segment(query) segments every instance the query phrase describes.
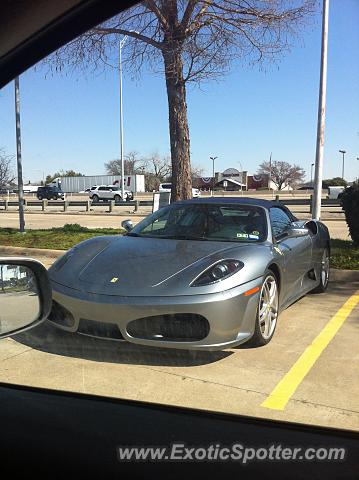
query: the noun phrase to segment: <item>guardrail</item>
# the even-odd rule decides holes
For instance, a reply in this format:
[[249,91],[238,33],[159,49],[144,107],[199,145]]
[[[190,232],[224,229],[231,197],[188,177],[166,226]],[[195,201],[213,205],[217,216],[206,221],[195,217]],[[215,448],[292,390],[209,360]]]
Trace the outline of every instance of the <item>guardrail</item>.
[[[133,207],[136,213],[140,207],[147,206],[153,206],[153,200],[139,200],[120,202],[112,201],[114,200],[93,202],[89,200],[84,201],[78,200],[31,200],[25,199],[24,202],[25,207],[41,207],[41,211],[45,211],[47,207],[61,207],[65,213],[69,207],[84,207],[85,211],[89,211],[92,207],[108,206],[108,212],[112,212],[115,206],[120,206]],[[309,206],[309,211],[311,214],[311,206],[312,204],[311,199],[282,199],[278,196],[274,199],[287,206]],[[336,199],[322,199],[322,207],[341,207],[340,200]],[[19,201],[7,200],[0,200],[0,206],[7,210],[11,207],[19,207]],[[344,212],[338,211],[334,213],[342,213]]]
[[[138,200],[122,202],[116,202],[112,200],[107,201],[103,201],[93,202],[91,200],[83,201],[73,200],[75,201],[67,200],[32,200],[24,199],[24,207],[41,207],[41,211],[45,211],[47,207],[61,207],[63,211],[67,211],[68,207],[85,207],[86,212],[90,210],[90,207],[107,206],[109,213],[113,211],[114,206],[121,206],[134,207],[134,212],[138,211],[139,207],[144,206],[152,206],[154,201],[140,201]],[[0,206],[7,210],[11,207],[19,207],[19,201],[7,200],[0,201]]]

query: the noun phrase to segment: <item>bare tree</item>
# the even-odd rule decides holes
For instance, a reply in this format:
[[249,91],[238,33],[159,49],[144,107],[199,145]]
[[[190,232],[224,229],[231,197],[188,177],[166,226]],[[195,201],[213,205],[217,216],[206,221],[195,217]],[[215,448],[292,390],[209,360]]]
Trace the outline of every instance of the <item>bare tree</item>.
[[[136,151],[132,151],[125,155],[124,162],[124,171],[125,175],[129,175],[142,173],[143,160]],[[121,159],[115,159],[105,163],[105,168],[107,173],[111,175],[121,175]]]
[[203,177],[204,172],[204,168],[203,167],[198,165],[193,165],[192,163],[191,170],[191,175],[192,179],[197,178]]
[[160,156],[157,152],[152,154],[144,159],[143,168],[142,170],[145,175],[145,188],[147,191],[158,190],[160,183],[161,183],[167,180],[171,177],[171,161],[170,157],[166,156]]
[[8,185],[13,182],[16,177],[15,177],[12,164],[14,160],[14,156],[10,155],[7,155],[4,150],[0,148],[0,188],[2,188],[7,185]]
[[287,185],[292,186],[303,181],[305,176],[305,172],[300,166],[296,165],[292,165],[287,162],[281,161],[275,161],[271,163],[268,161],[262,163],[259,167],[259,174],[268,174],[273,183],[277,186],[278,190],[280,190]]
[[166,156],[161,156],[156,152],[145,159],[144,162],[145,171],[154,174],[161,182],[165,180],[169,177],[171,177],[171,161],[170,157]]
[[153,71],[163,73],[165,77],[169,112],[169,126],[172,168],[172,200],[191,198],[190,140],[187,116],[186,82],[199,82],[220,76],[227,71],[232,60],[238,58],[251,63],[273,60],[285,50],[289,48],[291,38],[304,23],[309,14],[313,12],[316,0],[145,0],[140,4],[124,12],[81,36],[53,54],[46,61],[54,71],[61,70],[66,66],[75,69],[79,67],[94,69],[114,64],[114,51],[117,55],[119,42],[124,34],[128,36],[124,57],[128,67],[137,75],[144,63]]

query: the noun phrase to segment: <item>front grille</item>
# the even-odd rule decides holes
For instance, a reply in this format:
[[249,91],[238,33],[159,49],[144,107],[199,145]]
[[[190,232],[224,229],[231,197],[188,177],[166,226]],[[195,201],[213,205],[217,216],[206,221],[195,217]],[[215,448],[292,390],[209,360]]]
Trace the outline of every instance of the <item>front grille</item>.
[[117,325],[112,323],[105,323],[93,320],[85,319],[80,319],[78,330],[78,333],[85,335],[103,338],[108,339],[123,340],[123,337]]
[[127,326],[127,333],[132,337],[151,340],[164,341],[198,341],[207,337],[210,329],[207,319],[200,315],[194,314],[168,314],[137,319],[130,322]]
[[53,300],[52,304],[52,308],[50,313],[47,319],[61,326],[69,327],[73,327],[75,322],[75,320],[71,312],[61,305],[55,301]]

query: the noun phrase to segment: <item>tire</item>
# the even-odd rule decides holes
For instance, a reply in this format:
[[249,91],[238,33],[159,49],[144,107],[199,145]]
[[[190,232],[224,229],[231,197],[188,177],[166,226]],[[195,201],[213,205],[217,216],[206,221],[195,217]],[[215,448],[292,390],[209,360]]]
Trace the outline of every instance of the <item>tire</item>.
[[114,198],[115,203],[119,203],[121,200],[121,196],[119,195],[115,195]]
[[328,287],[329,279],[330,267],[329,269],[330,261],[330,257],[328,247],[323,250],[322,260],[321,262],[320,281],[319,285],[312,290],[312,293],[324,293]]
[[57,200],[58,198],[58,197],[54,195],[52,198],[53,200]]
[[38,200],[42,201],[43,200],[43,196],[42,195],[38,195],[37,199],[38,197]]
[[[278,282],[273,272],[271,271],[267,271],[264,278],[260,291],[256,315],[255,322],[255,330],[252,337],[248,343],[250,346],[257,347],[263,346],[269,343],[274,334],[277,323],[279,306],[279,297]],[[270,295],[271,299],[268,307],[268,295]]]
[[96,203],[97,202],[99,202],[99,198],[98,195],[95,194],[94,196],[93,194],[92,201]]

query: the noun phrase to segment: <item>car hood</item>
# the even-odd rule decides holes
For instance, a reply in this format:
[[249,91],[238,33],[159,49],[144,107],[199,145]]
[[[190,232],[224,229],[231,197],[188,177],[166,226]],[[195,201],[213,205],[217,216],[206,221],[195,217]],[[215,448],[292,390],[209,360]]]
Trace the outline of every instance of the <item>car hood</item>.
[[[143,238],[126,236],[100,237],[83,242],[67,253],[50,268],[49,272],[52,282],[61,284],[70,288],[96,294],[130,296],[166,296],[194,294],[194,288],[189,285],[196,277],[215,262],[225,258],[238,258],[242,256],[238,253],[242,250],[245,258],[247,249],[259,248],[259,245],[253,245],[224,242],[198,241],[166,239]],[[196,288],[196,293],[212,293],[223,290],[223,284],[226,280],[207,287]],[[228,288],[235,286],[231,283]]]

